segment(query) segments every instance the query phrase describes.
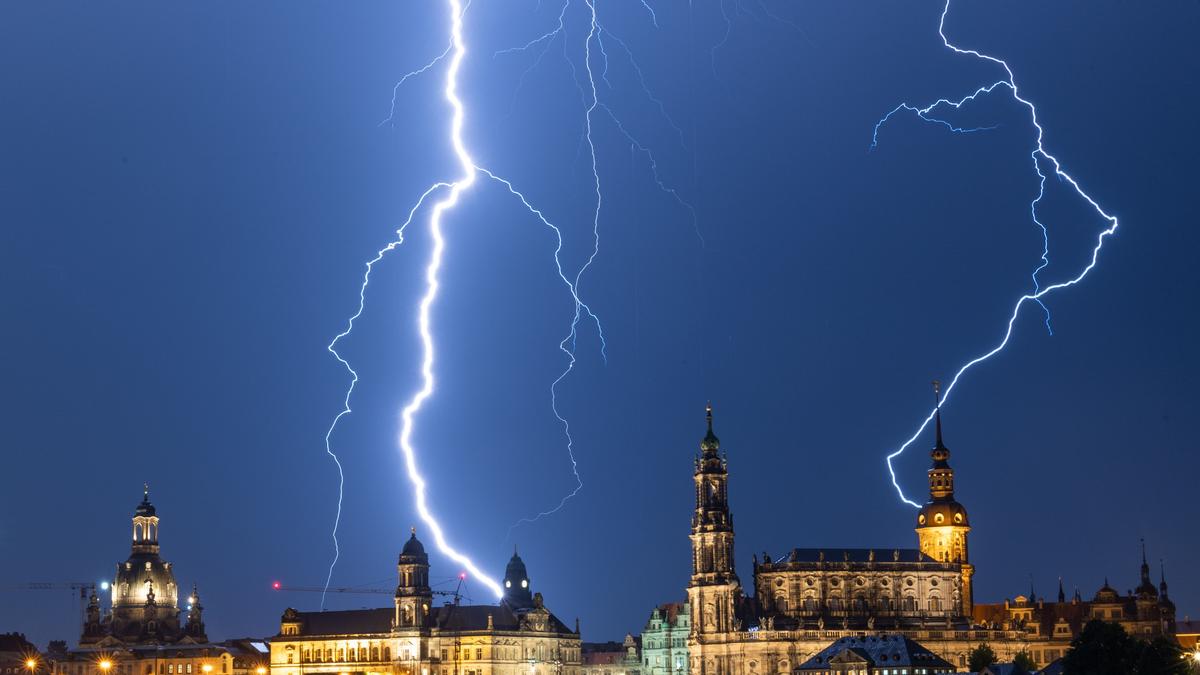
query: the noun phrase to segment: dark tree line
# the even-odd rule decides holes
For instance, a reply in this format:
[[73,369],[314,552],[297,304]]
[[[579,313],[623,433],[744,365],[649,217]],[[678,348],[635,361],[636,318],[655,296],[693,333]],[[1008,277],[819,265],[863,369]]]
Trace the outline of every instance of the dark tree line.
[[1175,642],[1161,636],[1148,640],[1142,640],[1129,635],[1120,624],[1093,620],[1088,623],[1080,635],[1074,640],[1063,661],[1065,675],[1187,675],[1193,672],[1193,662],[1189,653],[1185,653]]

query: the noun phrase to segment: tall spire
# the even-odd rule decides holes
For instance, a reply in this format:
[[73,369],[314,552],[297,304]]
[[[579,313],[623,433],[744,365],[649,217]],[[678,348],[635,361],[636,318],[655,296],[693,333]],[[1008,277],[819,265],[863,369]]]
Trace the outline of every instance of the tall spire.
[[942,428],[940,414],[940,381],[936,380],[932,381],[935,395],[935,415],[936,437],[936,448],[944,448],[942,437]]
[[1059,577],[1058,602],[1061,603],[1065,602],[1065,594],[1063,586],[1063,581],[1062,577]]
[[713,430],[713,409],[710,401],[706,406],[706,419],[707,429],[706,434],[701,443],[701,448],[704,455],[709,458],[716,458],[720,445],[719,439],[715,434]]
[[1167,594],[1167,583],[1165,580],[1165,566],[1163,561],[1160,557],[1160,585],[1159,585],[1161,597],[1166,600]]
[[1150,572],[1146,557],[1145,541],[1144,537],[1140,539],[1142,552],[1141,579],[1141,583],[1143,587],[1148,587],[1153,591],[1153,586],[1150,580]]

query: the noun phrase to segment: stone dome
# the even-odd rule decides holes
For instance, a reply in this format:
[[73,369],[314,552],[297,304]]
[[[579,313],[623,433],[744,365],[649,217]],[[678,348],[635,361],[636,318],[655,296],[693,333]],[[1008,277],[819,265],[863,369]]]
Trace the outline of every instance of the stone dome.
[[934,500],[922,506],[918,514],[918,527],[959,526],[969,526],[969,520],[965,507],[953,500],[940,501]]

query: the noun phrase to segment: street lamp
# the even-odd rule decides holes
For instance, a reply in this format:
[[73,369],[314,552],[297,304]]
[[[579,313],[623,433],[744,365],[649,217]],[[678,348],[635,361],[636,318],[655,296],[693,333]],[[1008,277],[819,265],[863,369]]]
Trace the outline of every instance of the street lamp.
[[263,675],[268,671],[265,667],[261,665],[257,667],[255,671],[257,675]]
[[32,672],[37,668],[38,663],[36,659],[31,657],[26,659],[25,664],[26,669]]
[[204,663],[201,668],[202,671],[207,674],[213,672],[213,666],[208,663]]
[[98,662],[99,667],[103,672],[107,673],[112,667],[112,661],[108,659],[103,659]]

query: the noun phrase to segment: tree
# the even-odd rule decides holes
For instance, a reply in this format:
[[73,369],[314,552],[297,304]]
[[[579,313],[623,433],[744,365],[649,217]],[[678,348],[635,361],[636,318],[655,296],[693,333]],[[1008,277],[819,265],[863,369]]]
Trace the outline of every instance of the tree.
[[1027,650],[1021,650],[1013,657],[1013,664],[1018,668],[1022,670],[1031,672],[1036,670],[1036,663]]
[[998,659],[993,649],[986,643],[982,643],[972,649],[968,656],[968,669],[972,672],[978,672],[989,666],[997,663]]
[[1140,640],[1129,636],[1119,624],[1093,620],[1087,624],[1081,634],[1074,640],[1063,661],[1065,675],[1186,675],[1190,666],[1177,645],[1161,636],[1149,641]]
[[1129,675],[1134,672],[1133,651],[1136,646],[1133,641],[1119,624],[1093,620],[1086,624],[1082,632],[1072,641],[1071,646],[1063,660],[1064,675]]
[[1167,639],[1161,636],[1147,642],[1139,642],[1136,657],[1136,671],[1138,675],[1186,675],[1191,672],[1191,659],[1186,658],[1179,647]]

